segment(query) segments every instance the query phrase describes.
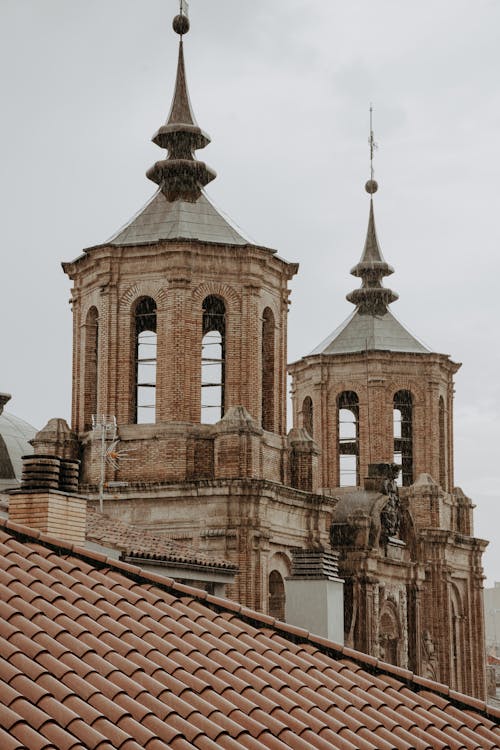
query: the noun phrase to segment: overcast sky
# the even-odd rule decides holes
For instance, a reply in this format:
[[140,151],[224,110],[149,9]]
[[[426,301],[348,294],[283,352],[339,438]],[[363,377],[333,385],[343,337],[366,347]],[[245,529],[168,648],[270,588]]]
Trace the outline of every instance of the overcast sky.
[[[191,29],[185,47],[190,94],[199,124],[212,136],[212,144],[199,155],[219,173],[207,191],[216,203],[257,242],[274,248],[287,260],[300,262],[299,276],[294,280],[289,325],[289,361],[295,360],[311,350],[353,310],[344,296],[359,284],[348,272],[362,253],[369,203],[363,187],[368,175],[368,107],[373,101],[375,136],[380,146],[374,166],[380,187],[375,204],[378,234],[383,253],[397,271],[387,282],[401,296],[391,309],[405,325],[435,351],[446,353],[464,365],[456,377],[455,424],[455,481],[477,503],[475,534],[492,541],[484,560],[489,584],[500,579],[500,292],[499,192],[500,176],[500,0],[349,0],[190,0]],[[176,0],[0,0],[1,143],[0,196],[2,209],[0,390],[13,393],[8,409],[39,428],[52,416],[70,417],[71,340],[70,285],[59,266],[89,246],[103,242],[144,204],[155,189],[143,173],[162,154],[149,138],[169,113],[178,43],[170,24],[178,6]]]

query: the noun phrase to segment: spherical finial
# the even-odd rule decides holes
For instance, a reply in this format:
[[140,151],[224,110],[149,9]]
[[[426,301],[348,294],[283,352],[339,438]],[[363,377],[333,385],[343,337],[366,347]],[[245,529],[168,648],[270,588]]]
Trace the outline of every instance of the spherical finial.
[[365,187],[366,192],[370,194],[374,194],[378,189],[378,184],[375,180],[371,179],[366,182]]
[[181,36],[185,34],[189,31],[190,25],[189,20],[187,16],[183,14],[179,14],[174,17],[172,25],[175,32]]

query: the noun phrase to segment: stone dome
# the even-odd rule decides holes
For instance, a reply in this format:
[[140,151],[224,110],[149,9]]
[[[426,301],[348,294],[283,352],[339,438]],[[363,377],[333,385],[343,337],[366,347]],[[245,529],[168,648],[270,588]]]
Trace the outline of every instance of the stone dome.
[[22,456],[33,452],[33,448],[28,441],[34,438],[37,430],[28,423],[12,414],[4,412],[0,414],[0,489],[7,487],[16,485],[21,480],[22,466]]

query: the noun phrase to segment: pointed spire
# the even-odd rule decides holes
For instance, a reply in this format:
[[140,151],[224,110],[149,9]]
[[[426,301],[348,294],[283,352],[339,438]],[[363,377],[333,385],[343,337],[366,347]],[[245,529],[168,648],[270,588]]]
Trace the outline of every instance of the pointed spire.
[[169,115],[167,119],[167,125],[185,124],[198,127],[192,108],[187,87],[182,36],[179,43],[179,48],[177,72],[174,94],[172,103]]
[[381,252],[376,232],[373,203],[373,195],[378,189],[378,183],[374,180],[373,155],[377,146],[374,140],[372,126],[372,107],[370,107],[370,178],[365,185],[365,189],[370,195],[370,206],[367,233],[364,248],[360,261],[350,270],[351,274],[362,279],[362,286],[347,295],[347,299],[358,307],[359,312],[364,314],[383,315],[387,310],[388,305],[398,299],[398,294],[382,286],[382,278],[394,273],[394,269],[385,261]]
[[173,30],[180,35],[177,74],[174,94],[170,111],[166,124],[160,127],[152,139],[155,144],[168,150],[168,157],[155,163],[146,173],[147,177],[158,184],[166,198],[171,202],[179,199],[194,202],[200,197],[202,188],[216,177],[216,173],[204,163],[195,159],[193,151],[203,148],[211,142],[209,136],[199,128],[192,110],[186,79],[182,37],[189,31],[189,20],[187,16],[187,2],[181,0],[180,14],[173,19]]

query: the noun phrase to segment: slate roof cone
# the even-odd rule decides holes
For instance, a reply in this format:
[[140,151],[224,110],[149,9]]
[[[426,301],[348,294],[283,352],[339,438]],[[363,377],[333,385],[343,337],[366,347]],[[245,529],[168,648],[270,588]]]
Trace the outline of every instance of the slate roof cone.
[[350,316],[309,354],[313,355],[320,354],[333,355],[375,350],[399,352],[426,353],[430,351],[424,344],[417,339],[398,321],[389,309],[389,305],[399,298],[394,291],[383,286],[382,279],[394,273],[394,269],[385,261],[380,248],[376,232],[373,201],[373,194],[378,190],[378,183],[372,178],[366,183],[365,188],[370,197],[369,217],[365,243],[360,261],[349,272],[362,280],[362,286],[347,295],[347,300],[356,306]]
[[152,139],[154,143],[168,151],[167,158],[157,162],[147,171],[146,176],[158,185],[168,201],[172,202],[180,199],[194,203],[200,196],[202,188],[216,177],[216,173],[203,162],[196,159],[194,155],[195,150],[203,148],[210,143],[210,138],[197,124],[190,102],[186,79],[182,36],[189,31],[189,21],[187,15],[181,14],[173,19],[173,28],[180,36],[177,72],[174,95],[169,115],[166,124],[160,127]]
[[394,269],[384,260],[377,237],[374,217],[373,194],[378,188],[377,182],[372,179],[366,183],[365,188],[370,195],[370,205],[369,218],[366,238],[362,256],[358,264],[351,269],[350,274],[362,278],[362,286],[347,295],[347,299],[358,307],[359,314],[382,315],[386,312],[388,305],[398,299],[398,294],[383,286],[382,281],[384,277],[394,273]]

